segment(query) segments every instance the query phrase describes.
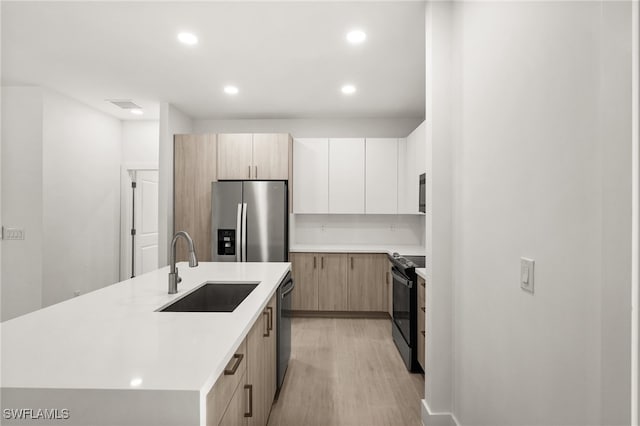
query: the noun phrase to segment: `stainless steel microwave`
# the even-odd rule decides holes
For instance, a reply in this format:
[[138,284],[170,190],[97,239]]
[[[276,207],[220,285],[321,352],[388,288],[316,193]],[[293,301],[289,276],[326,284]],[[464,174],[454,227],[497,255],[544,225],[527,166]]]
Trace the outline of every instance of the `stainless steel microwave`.
[[426,213],[426,174],[424,173],[419,176],[419,212]]

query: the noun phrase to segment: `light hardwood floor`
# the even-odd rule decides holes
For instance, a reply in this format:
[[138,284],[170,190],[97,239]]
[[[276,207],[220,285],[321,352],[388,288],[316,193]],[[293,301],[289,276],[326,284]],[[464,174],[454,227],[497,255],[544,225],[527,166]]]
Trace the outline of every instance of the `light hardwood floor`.
[[273,406],[268,425],[273,426],[320,426],[359,425],[421,426],[420,402],[424,392],[424,380],[422,375],[408,373],[391,338],[391,322],[387,319],[356,319],[294,318],[292,324],[292,353],[284,384],[278,399]]

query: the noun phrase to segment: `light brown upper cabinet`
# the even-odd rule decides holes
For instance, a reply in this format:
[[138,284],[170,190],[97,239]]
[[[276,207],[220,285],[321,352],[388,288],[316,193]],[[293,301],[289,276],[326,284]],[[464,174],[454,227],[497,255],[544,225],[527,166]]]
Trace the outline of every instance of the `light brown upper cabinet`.
[[289,151],[291,143],[291,138],[289,134],[218,134],[218,180],[288,180],[290,158]]
[[[211,134],[207,135],[175,135],[174,142],[174,231],[187,231],[194,241],[196,252],[200,261],[211,261],[211,182],[216,180],[216,135]],[[186,242],[179,240],[177,246],[176,259],[180,261],[187,260]]]

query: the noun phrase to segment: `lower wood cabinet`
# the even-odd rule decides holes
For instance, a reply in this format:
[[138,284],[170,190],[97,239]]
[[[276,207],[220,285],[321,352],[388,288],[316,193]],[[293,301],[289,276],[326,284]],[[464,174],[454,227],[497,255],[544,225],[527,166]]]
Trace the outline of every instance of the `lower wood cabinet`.
[[387,298],[387,308],[389,316],[393,319],[393,284],[392,269],[393,265],[390,260],[387,259],[387,271],[386,276]]
[[319,254],[315,253],[290,253],[290,260],[292,264],[292,275],[295,285],[292,295],[292,309],[297,310],[318,310],[318,271]]
[[323,311],[345,311],[349,310],[349,299],[347,271],[347,254],[324,253],[320,255],[320,270],[318,276],[318,310]]
[[424,372],[425,368],[425,351],[426,329],[426,297],[425,299],[426,287],[425,281],[422,277],[418,277],[418,294],[417,303],[418,307],[417,311],[418,331],[418,361]]
[[255,323],[227,366],[207,396],[207,415],[206,422],[207,426],[265,426],[268,420],[276,390],[277,384],[276,332],[277,328],[276,305],[277,300],[275,295]]
[[234,392],[232,397],[218,425],[221,426],[246,426],[247,422],[247,418],[245,416],[246,404],[245,402],[246,398],[245,396],[247,387],[244,383],[246,379],[246,373],[242,373],[241,381]]
[[366,311],[385,312],[388,310],[386,288],[387,256],[383,254],[349,254],[348,280],[349,294],[349,310],[354,311]]
[[249,412],[247,416],[249,426],[263,426],[267,424],[276,389],[276,309],[276,300],[274,296],[252,328],[247,338],[247,376],[246,383],[249,394]]
[[388,312],[388,295],[390,284],[388,273],[389,269],[387,254],[316,253],[291,253],[290,258],[292,263],[293,277],[296,285],[293,291],[292,310],[309,311],[330,311],[379,312]]

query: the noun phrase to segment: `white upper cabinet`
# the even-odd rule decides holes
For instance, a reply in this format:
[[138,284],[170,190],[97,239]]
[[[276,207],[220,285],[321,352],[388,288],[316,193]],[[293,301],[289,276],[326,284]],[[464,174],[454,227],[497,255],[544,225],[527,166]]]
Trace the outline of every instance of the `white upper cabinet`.
[[293,213],[324,214],[329,213],[329,138],[300,138],[293,141],[293,180],[294,184],[293,199]]
[[398,176],[399,214],[419,214],[419,175],[426,172],[426,122],[422,122],[405,140],[400,140],[398,154],[398,168],[399,172]]
[[366,138],[366,182],[365,186],[366,190],[366,194],[365,209],[367,214],[398,214],[398,140],[389,138]]
[[329,212],[337,214],[365,214],[365,138],[331,138],[329,142]]

